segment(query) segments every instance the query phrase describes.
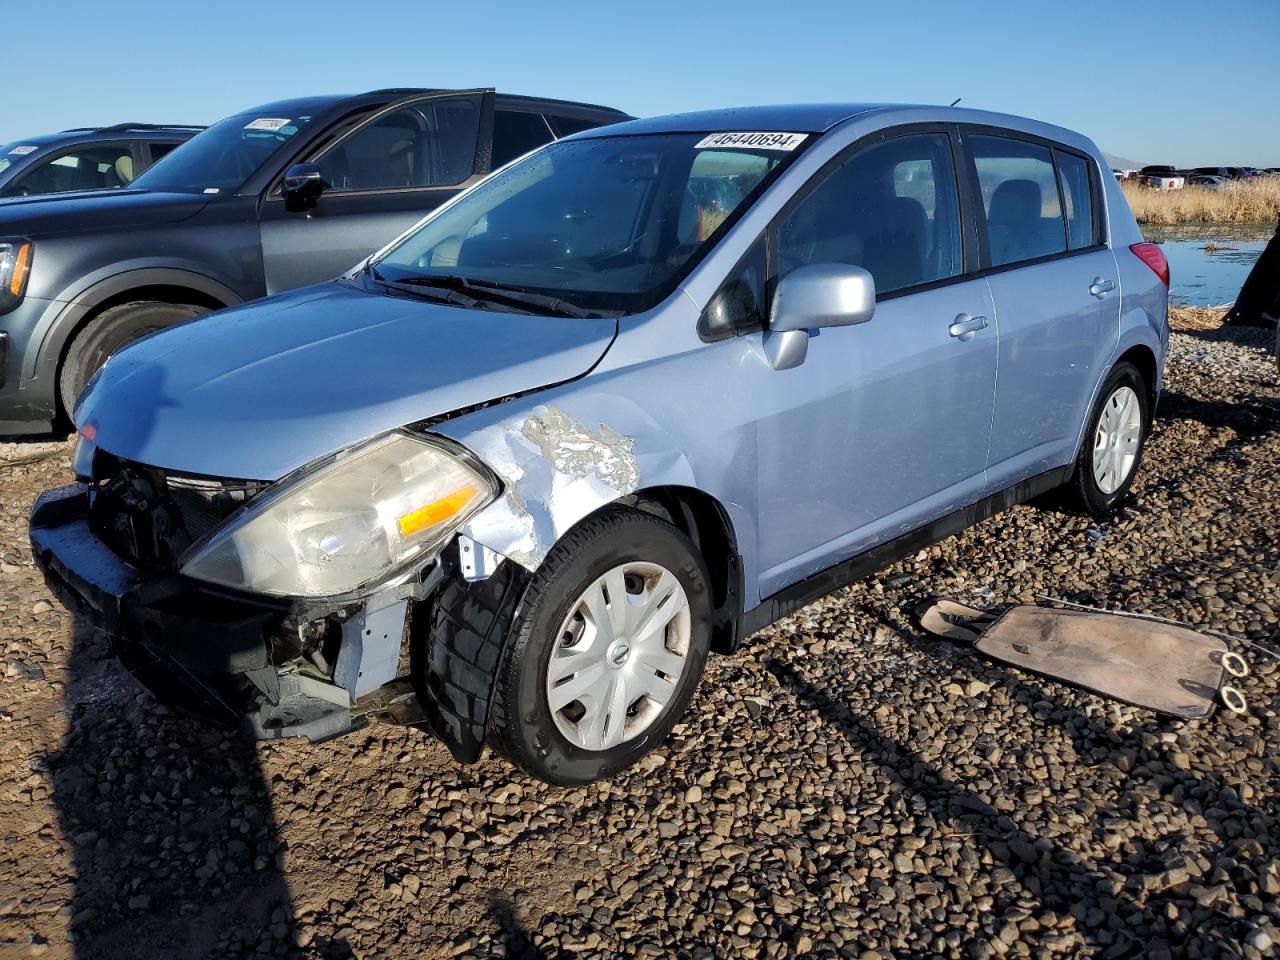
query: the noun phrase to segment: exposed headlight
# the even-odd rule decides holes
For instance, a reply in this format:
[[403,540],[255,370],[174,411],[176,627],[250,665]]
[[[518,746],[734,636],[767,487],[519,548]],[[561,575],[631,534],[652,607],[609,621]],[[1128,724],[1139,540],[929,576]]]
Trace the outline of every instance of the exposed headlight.
[[0,239],[0,313],[4,313],[16,307],[22,300],[25,293],[33,256],[33,245],[31,241],[20,238]]
[[478,465],[467,464],[463,452],[454,452],[435,442],[397,431],[353,449],[266,492],[205,541],[194,545],[182,562],[181,573],[197,579],[262,594],[299,597],[323,597],[345,594],[386,578],[437,551],[455,531],[497,494],[496,482]]

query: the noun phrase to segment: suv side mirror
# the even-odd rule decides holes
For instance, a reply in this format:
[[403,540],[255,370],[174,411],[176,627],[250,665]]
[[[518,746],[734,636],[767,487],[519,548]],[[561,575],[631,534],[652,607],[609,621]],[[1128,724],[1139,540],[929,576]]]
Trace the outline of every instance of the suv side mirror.
[[288,169],[283,180],[282,191],[288,210],[299,210],[313,207],[325,188],[320,167],[314,163],[298,163]]
[[836,263],[808,265],[794,269],[778,282],[771,307],[769,326],[762,339],[769,365],[777,370],[788,369],[802,364],[807,354],[810,329],[858,324],[871,320],[875,309],[875,286],[872,274],[859,266]]

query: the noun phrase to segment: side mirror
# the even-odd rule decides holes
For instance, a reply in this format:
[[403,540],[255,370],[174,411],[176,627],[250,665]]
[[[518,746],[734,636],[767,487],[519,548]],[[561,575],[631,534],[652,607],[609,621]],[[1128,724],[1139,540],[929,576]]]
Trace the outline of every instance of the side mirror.
[[282,191],[288,210],[299,210],[313,207],[325,188],[320,167],[314,163],[298,163],[289,168],[283,180]]
[[872,275],[861,267],[837,263],[826,263],[797,267],[778,282],[770,312],[769,329],[764,333],[763,343],[768,361],[775,370],[789,369],[802,363],[806,357],[810,329],[858,324],[871,320],[875,309],[875,285]]

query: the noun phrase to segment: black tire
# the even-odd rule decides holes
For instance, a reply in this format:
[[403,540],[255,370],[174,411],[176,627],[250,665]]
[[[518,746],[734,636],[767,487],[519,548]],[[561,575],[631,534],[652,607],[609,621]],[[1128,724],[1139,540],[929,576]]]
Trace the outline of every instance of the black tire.
[[114,352],[145,335],[209,312],[209,307],[152,301],[138,301],[110,307],[94,318],[73,339],[64,358],[59,376],[59,397],[64,411],[69,417],[77,399],[92,376]]
[[[1148,386],[1138,369],[1126,361],[1116,365],[1103,384],[1088,423],[1072,476],[1064,489],[1070,506],[1077,508],[1096,518],[1102,519],[1111,515],[1128,494],[1141,465],[1145,444],[1151,429],[1151,406]],[[1110,493],[1105,493],[1096,480],[1093,469],[1095,440],[1106,403],[1120,387],[1128,387],[1137,395],[1141,418],[1141,431],[1135,458],[1123,482]]]
[[[557,785],[576,785],[608,777],[632,765],[649,750],[664,741],[689,704],[702,675],[710,642],[712,608],[708,568],[693,543],[680,530],[658,517],[617,507],[581,523],[557,544],[532,579],[515,614],[498,667],[489,726],[489,744],[530,775]],[[690,637],[686,665],[669,701],[648,727],[631,739],[605,751],[587,751],[570,742],[558,729],[547,702],[545,676],[558,629],[583,591],[608,569],[632,561],[658,563],[676,576],[685,592],[690,611]]]

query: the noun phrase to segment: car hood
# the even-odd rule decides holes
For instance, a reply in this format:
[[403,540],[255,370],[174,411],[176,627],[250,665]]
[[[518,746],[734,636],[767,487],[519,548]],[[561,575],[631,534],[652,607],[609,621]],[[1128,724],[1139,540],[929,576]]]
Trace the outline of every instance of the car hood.
[[199,212],[209,201],[208,197],[197,194],[116,189],[79,193],[44,195],[0,200],[0,235],[18,235],[34,239],[45,236],[132,227],[141,227],[184,220]]
[[317,458],[392,429],[480,403],[572,379],[587,372],[607,350],[618,329],[614,318],[576,319],[468,309],[366,291],[346,282],[327,282],[200,318],[140,340],[113,357],[83,396],[76,411],[76,428],[103,450],[129,460],[180,472],[239,479],[274,480]]

